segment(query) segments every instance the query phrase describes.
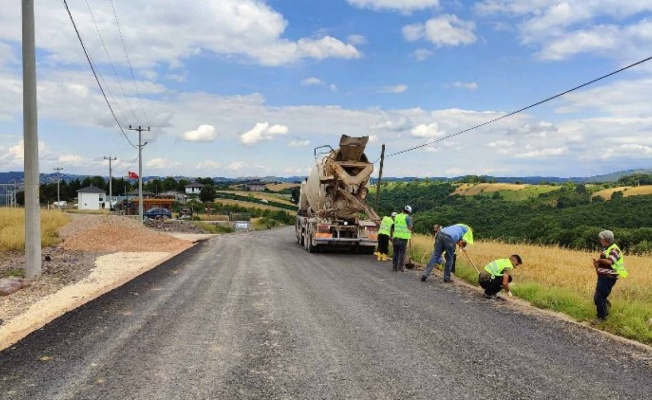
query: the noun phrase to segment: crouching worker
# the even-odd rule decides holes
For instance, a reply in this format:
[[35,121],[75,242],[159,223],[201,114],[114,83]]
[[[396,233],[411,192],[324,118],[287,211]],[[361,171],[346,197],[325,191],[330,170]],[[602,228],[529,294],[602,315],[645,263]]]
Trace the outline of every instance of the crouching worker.
[[394,227],[394,219],[397,213],[392,211],[391,216],[385,216],[381,221],[378,233],[378,244],[377,251],[374,253],[377,257],[377,261],[388,261],[388,257],[389,241],[393,233]]
[[522,264],[522,260],[520,256],[516,254],[509,256],[509,259],[500,259],[492,261],[484,267],[484,272],[480,273],[479,280],[479,284],[484,290],[484,298],[496,298],[496,294],[502,290],[504,290],[509,297],[512,297],[509,287],[509,283],[512,282],[512,278],[511,273],[514,268]]

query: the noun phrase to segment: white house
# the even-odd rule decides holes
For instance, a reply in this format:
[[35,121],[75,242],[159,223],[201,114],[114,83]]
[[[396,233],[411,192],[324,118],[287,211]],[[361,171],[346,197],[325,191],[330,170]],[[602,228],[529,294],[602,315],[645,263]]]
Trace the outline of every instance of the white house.
[[78,196],[78,209],[91,210],[99,210],[103,208],[106,201],[106,192],[102,189],[100,189],[94,186],[91,186],[77,190]]
[[185,193],[189,195],[193,194],[198,195],[199,195],[204,185],[200,183],[193,183],[185,186]]

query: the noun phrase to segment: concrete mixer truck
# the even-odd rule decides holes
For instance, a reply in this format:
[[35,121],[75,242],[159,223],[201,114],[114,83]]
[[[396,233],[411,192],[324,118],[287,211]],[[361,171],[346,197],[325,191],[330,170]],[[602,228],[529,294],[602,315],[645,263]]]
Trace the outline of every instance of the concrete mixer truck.
[[[334,149],[329,146],[321,146],[314,149],[316,164],[309,176],[301,184],[295,229],[296,241],[310,253],[329,248],[349,249],[364,254],[372,254],[377,244],[378,215],[365,201],[368,191],[368,183],[373,170],[373,165],[364,153],[369,137],[353,137],[342,135],[338,149]],[[318,155],[323,157],[320,161]]]

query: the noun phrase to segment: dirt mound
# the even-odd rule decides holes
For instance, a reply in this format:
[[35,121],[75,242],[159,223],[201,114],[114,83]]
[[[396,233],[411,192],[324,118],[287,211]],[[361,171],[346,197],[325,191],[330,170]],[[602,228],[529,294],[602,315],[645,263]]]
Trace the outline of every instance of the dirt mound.
[[117,216],[106,216],[96,217],[80,216],[62,228],[59,232],[63,240],[62,246],[64,250],[74,251],[115,252],[119,251],[128,252],[176,252],[190,247],[192,243],[172,237],[165,233],[155,231],[144,226],[129,217]]

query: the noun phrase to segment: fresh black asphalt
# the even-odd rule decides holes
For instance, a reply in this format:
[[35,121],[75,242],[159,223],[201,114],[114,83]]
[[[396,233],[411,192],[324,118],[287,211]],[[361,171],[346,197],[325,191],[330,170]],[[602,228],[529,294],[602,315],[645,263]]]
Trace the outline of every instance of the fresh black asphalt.
[[0,399],[462,399],[648,399],[652,392],[652,354],[640,348],[612,339],[590,329],[537,313],[523,313],[508,303],[482,299],[479,292],[457,284],[445,284],[437,277],[423,284],[416,272],[392,273],[390,263],[378,263],[373,256],[335,253],[310,254],[297,244],[291,227],[271,230],[219,236],[201,244],[110,293],[58,319],[0,354]]

